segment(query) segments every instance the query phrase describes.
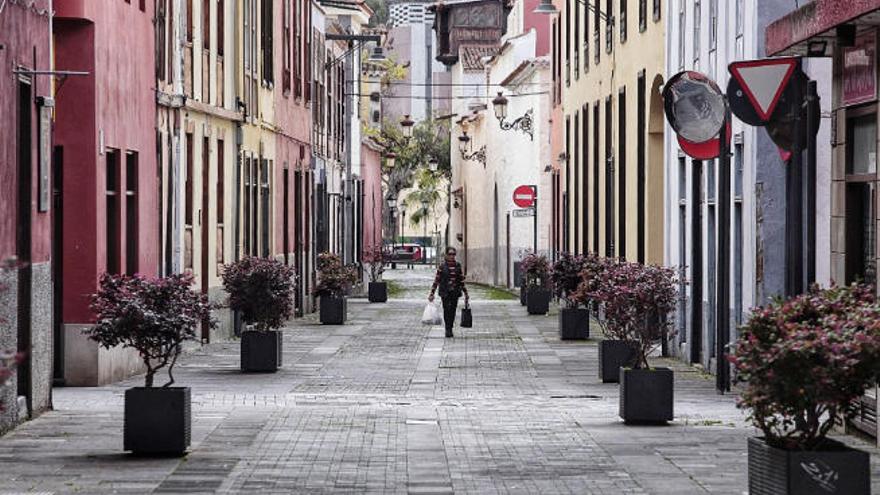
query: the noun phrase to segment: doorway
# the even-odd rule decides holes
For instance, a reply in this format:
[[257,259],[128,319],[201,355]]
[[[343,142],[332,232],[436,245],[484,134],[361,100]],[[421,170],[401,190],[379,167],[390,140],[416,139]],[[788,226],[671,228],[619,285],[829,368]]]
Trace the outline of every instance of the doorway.
[[64,235],[63,184],[63,147],[56,146],[53,153],[52,170],[53,199],[52,206],[52,253],[53,299],[53,375],[54,385],[61,386],[65,385],[64,376],[64,344],[63,321],[63,239]]
[[31,364],[30,353],[31,349],[32,281],[31,253],[32,235],[32,211],[31,207],[32,197],[32,135],[33,91],[31,82],[26,80],[18,80],[18,91],[18,183],[16,253],[18,266],[17,305],[17,351],[25,354],[24,360],[17,369],[17,395],[25,398],[28,412],[32,411]]

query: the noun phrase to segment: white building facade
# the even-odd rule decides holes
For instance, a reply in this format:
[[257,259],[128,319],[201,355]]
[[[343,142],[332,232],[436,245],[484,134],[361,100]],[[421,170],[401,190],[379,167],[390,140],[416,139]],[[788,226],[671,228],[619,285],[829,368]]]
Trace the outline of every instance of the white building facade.
[[[688,283],[682,285],[675,336],[669,351],[688,361],[701,364],[709,370],[715,369],[716,295],[717,290],[719,167],[718,160],[695,161],[680,150],[675,133],[667,124],[665,135],[666,176],[665,207],[666,237],[664,257],[666,265],[681,269]],[[736,338],[738,326],[745,322],[751,308],[767,303],[772,297],[783,293],[785,286],[785,165],[778,149],[764,129],[747,125],[734,118],[732,123],[731,170],[730,328],[732,341]],[[708,75],[725,91],[729,80],[728,66],[732,61],[764,58],[764,33],[767,23],[793,9],[792,2],[780,0],[668,0],[666,12],[666,80],[682,70],[693,70]],[[818,201],[816,274],[818,283],[829,283],[830,181],[829,168],[822,165],[830,163],[830,121],[823,118],[819,136],[817,192]],[[823,110],[830,104],[830,67],[825,60],[805,61],[807,72],[818,81]]]

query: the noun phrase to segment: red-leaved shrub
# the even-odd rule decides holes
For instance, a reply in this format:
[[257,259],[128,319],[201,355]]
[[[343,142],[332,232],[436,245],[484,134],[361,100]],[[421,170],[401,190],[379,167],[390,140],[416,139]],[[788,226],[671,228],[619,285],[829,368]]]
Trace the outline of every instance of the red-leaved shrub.
[[780,448],[809,450],[819,448],[838,418],[854,414],[853,402],[880,377],[880,307],[870,286],[853,285],[848,287],[812,288],[808,293],[784,301],[778,300],[764,307],[757,308],[744,326],[729,358],[737,372],[734,382],[745,386],[738,405],[750,410],[750,421],[762,431],[767,442]]
[[318,283],[314,290],[315,295],[322,296],[340,297],[346,294],[351,288],[357,280],[357,272],[356,267],[344,265],[338,255],[333,253],[326,252],[318,255],[317,264],[317,269],[319,273],[319,278]]
[[362,257],[362,262],[368,266],[368,273],[370,282],[380,282],[387,262],[387,255],[382,246],[377,244],[366,248]]
[[255,325],[257,331],[266,331],[280,328],[291,315],[293,311],[293,295],[296,285],[296,273],[294,268],[272,259],[248,256],[224,267],[223,278],[224,289],[229,293],[229,307],[242,313],[243,322]]
[[210,313],[211,307],[206,296],[191,290],[193,280],[191,275],[172,275],[164,278],[150,279],[137,275],[133,276],[104,274],[101,278],[98,292],[92,296],[91,308],[98,318],[95,326],[88,331],[89,337],[108,349],[120,345],[133,348],[139,352],[146,368],[145,387],[152,387],[156,371],[168,366],[169,381],[164,387],[174,384],[172,370],[181,352],[181,344],[186,340],[195,338],[195,329],[204,322],[214,326]]
[[520,268],[526,287],[550,287],[551,282],[550,269],[550,265],[546,257],[542,255],[538,255],[534,253],[528,253],[522,258]]

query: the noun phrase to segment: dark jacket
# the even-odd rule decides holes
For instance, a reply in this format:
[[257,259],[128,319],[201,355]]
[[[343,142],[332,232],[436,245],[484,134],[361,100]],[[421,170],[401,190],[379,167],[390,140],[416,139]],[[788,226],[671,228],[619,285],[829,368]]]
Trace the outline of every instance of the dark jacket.
[[447,263],[443,262],[438,269],[432,289],[432,292],[437,289],[441,298],[444,299],[451,298],[458,299],[463,293],[467,293],[464,283],[464,276],[460,262],[456,262],[454,268],[450,269]]

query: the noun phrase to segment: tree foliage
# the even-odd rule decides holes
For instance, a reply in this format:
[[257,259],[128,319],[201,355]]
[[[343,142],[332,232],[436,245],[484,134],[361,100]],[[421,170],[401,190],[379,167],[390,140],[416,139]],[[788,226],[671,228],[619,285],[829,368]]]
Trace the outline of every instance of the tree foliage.
[[191,275],[172,275],[164,278],[150,279],[137,275],[133,276],[104,274],[101,278],[98,292],[92,296],[91,308],[97,317],[96,325],[87,331],[89,337],[107,349],[119,346],[133,348],[139,352],[146,368],[145,387],[152,387],[156,371],[168,366],[169,381],[162,387],[168,387],[174,383],[173,368],[181,352],[181,344],[186,340],[195,338],[195,328],[204,322],[211,326],[215,325],[210,313],[211,307],[206,296],[191,290],[193,279]]
[[747,324],[742,327],[740,336],[729,359],[737,371],[735,382],[745,387],[737,405],[750,409],[750,421],[763,432],[766,443],[782,448],[805,450],[819,449],[838,419],[855,414],[854,401],[880,377],[880,307],[871,286],[853,285],[848,287],[812,288],[810,292],[785,301],[779,300],[754,311]]
[[249,256],[224,267],[223,278],[224,289],[229,293],[229,305],[231,309],[242,312],[245,323],[255,324],[257,331],[266,331],[280,328],[293,312],[293,295],[296,285],[296,272],[292,267],[273,259]]

